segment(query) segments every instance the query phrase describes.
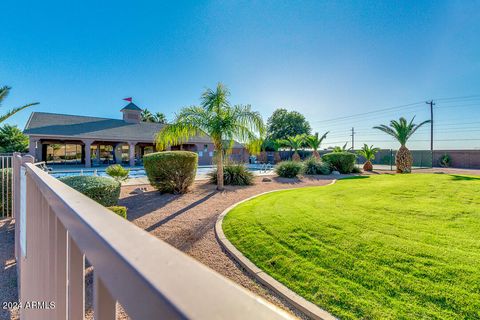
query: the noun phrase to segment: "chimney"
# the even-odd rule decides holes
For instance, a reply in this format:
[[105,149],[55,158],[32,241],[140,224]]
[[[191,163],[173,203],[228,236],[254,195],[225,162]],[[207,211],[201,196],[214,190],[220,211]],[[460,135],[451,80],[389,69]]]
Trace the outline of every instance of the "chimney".
[[125,122],[132,123],[140,123],[141,121],[141,114],[142,110],[132,102],[129,103],[129,104],[124,107],[121,111],[123,114],[123,119]]

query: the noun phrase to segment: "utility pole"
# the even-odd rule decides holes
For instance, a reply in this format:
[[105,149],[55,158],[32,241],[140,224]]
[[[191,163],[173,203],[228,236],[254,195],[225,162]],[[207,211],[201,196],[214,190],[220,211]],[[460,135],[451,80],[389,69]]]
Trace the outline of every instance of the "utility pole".
[[435,104],[433,101],[433,100],[432,100],[428,102],[427,100],[426,105],[427,103],[430,107],[430,116],[431,116],[430,120],[431,126],[431,142],[430,146],[431,154],[431,165],[433,168],[434,164],[434,145],[433,126],[433,107]]
[[352,151],[353,151],[355,150],[354,145],[354,135],[355,133],[354,128],[353,126],[351,130],[352,144]]

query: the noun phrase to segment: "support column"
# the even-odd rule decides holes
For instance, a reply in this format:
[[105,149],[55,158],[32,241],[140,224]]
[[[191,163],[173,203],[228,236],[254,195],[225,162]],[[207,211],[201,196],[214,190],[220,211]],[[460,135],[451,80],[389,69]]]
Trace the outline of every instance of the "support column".
[[129,146],[129,164],[130,166],[134,166],[135,164],[135,150],[136,142],[128,142]]
[[36,161],[40,161],[38,157],[37,151],[40,146],[41,148],[41,146],[38,139],[32,138],[30,136],[29,143],[29,155],[30,155],[34,157],[34,162]]
[[85,151],[85,167],[90,168],[91,166],[91,145],[93,141],[89,140],[83,140]]

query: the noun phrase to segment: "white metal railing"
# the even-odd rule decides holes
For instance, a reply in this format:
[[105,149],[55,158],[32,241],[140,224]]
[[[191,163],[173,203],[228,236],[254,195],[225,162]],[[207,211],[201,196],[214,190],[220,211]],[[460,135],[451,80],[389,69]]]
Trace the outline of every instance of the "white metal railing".
[[85,314],[85,258],[94,268],[93,312],[95,319],[116,319],[116,302],[122,306],[131,319],[284,319],[290,316],[269,303],[247,291],[157,238],[111,212],[92,200],[72,189],[35,166],[31,156],[20,157],[17,153],[14,157],[14,209],[16,220],[16,253],[19,282],[19,297],[21,302],[38,301],[55,308],[33,309],[21,309],[20,319],[83,319]]

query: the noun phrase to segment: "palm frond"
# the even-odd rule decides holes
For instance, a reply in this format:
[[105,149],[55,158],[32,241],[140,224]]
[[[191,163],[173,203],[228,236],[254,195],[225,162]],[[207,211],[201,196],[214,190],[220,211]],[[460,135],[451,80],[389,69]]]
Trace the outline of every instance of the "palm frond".
[[37,102],[33,103],[31,103],[23,106],[21,107],[15,108],[11,110],[10,110],[5,114],[0,116],[0,123],[1,123],[15,114],[29,107],[40,104]]

